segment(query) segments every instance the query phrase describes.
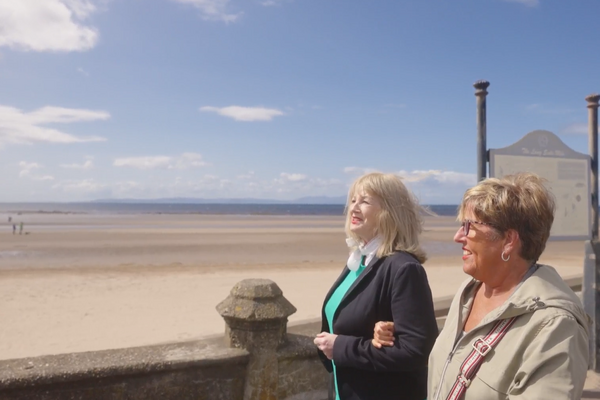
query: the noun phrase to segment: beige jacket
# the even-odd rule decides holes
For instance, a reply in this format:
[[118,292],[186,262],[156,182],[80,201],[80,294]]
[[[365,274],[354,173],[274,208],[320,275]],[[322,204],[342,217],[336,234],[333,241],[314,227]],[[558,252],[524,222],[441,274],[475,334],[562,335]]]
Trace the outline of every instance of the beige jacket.
[[488,354],[479,371],[467,389],[464,400],[491,400],[495,399],[528,400],[560,400],[565,399],[580,400],[588,366],[588,337],[589,319],[584,312],[580,301],[552,267],[539,265],[537,270],[521,284],[503,305],[486,316],[477,327],[468,332],[455,344],[455,338],[462,334],[462,328],[472,306],[474,290],[480,283],[472,279],[463,284],[453,300],[445,325],[436,342],[429,358],[428,400],[445,400],[458,375],[460,366],[471,351],[473,342],[486,335],[496,320],[519,316],[497,347]]

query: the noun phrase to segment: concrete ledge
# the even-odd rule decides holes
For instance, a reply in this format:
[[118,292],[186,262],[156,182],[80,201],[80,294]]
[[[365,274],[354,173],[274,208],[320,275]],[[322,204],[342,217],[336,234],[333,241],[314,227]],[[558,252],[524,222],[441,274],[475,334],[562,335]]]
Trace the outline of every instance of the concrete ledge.
[[[150,399],[173,400],[233,400],[242,398],[252,355],[245,350],[225,347],[223,337],[196,341],[123,349],[56,355],[0,361],[0,400],[98,400],[115,399],[146,400]],[[313,340],[314,335],[290,334],[274,354],[277,360],[277,398],[300,400],[326,400],[329,376],[321,364]]]
[[133,375],[180,370],[192,367],[201,368],[210,368],[216,365],[243,364],[248,363],[248,354],[245,350],[225,348],[222,344],[222,339],[217,341],[213,339],[208,341],[183,342],[174,344],[78,353],[45,356],[30,358],[0,361],[0,389],[11,389],[110,377],[114,378]]
[[326,390],[321,390],[317,391],[313,391],[305,393],[299,394],[283,399],[284,400],[327,400],[328,398],[328,391]]
[[579,292],[582,290],[583,278],[582,276],[578,276],[574,277],[570,277],[563,279],[574,292]]
[[327,389],[329,381],[329,375],[323,366],[318,355],[317,349],[313,342],[314,334],[308,336],[288,333],[288,340],[286,345],[278,350],[278,367],[279,371],[278,388],[278,399],[287,400],[323,400],[327,399]]
[[317,349],[313,342],[314,336],[313,334],[308,335],[293,333],[289,332],[287,336],[287,341],[285,345],[280,347],[277,352],[279,360],[283,360],[289,358],[297,359],[318,357]]

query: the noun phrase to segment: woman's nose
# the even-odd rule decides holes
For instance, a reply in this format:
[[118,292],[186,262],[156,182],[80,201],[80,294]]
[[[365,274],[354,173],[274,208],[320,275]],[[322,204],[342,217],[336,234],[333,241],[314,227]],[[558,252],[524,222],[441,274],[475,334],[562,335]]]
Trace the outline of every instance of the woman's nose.
[[461,243],[464,239],[465,238],[464,231],[462,226],[460,226],[457,230],[454,236],[454,241],[458,243]]

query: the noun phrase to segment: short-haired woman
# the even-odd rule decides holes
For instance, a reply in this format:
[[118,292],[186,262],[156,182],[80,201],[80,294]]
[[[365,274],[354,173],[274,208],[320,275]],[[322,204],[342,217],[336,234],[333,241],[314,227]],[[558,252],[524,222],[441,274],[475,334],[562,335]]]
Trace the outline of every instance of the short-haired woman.
[[[326,369],[333,373],[337,400],[424,400],[426,396],[427,360],[438,332],[435,318],[431,293],[425,271],[421,264],[427,259],[418,241],[422,226],[419,206],[413,196],[397,176],[392,174],[372,173],[358,178],[350,188],[346,209],[346,232],[351,253],[346,266],[326,296],[322,312],[322,331],[314,340]],[[393,321],[394,333],[392,346],[377,350],[371,345],[374,324],[380,320]]]
[[[453,301],[444,327],[429,358],[428,400],[462,399],[467,400],[496,399],[581,399],[588,363],[588,318],[584,312],[580,301],[552,267],[536,263],[545,247],[554,218],[555,204],[551,194],[537,175],[522,173],[498,179],[488,178],[465,192],[457,217],[461,224],[453,239],[462,246],[463,271],[472,277],[461,286]],[[389,330],[376,328],[374,342],[389,340]]]

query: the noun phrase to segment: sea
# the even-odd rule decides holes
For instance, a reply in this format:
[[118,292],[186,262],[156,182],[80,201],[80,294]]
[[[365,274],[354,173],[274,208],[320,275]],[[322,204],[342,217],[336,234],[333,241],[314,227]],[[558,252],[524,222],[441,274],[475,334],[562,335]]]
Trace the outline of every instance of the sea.
[[[330,216],[343,215],[345,206],[341,204],[192,204],[170,203],[110,203],[83,202],[79,203],[0,203],[0,213],[18,214],[23,213],[90,214],[195,214],[218,215],[320,215]],[[455,216],[459,205],[424,205],[425,213],[443,216]]]

